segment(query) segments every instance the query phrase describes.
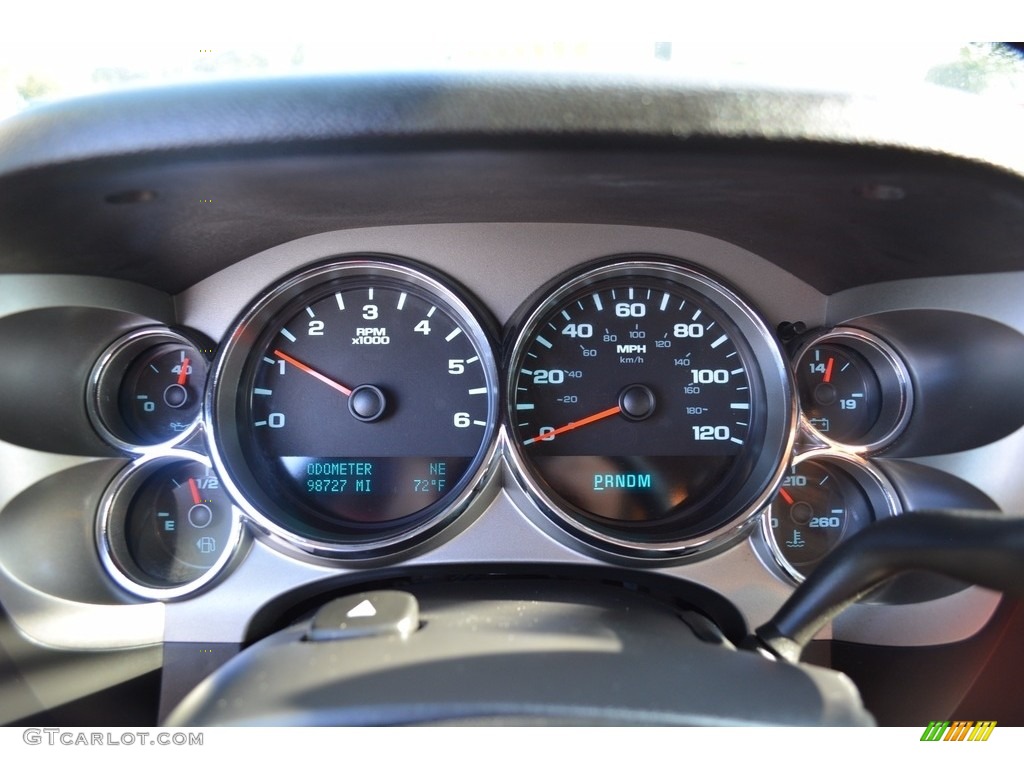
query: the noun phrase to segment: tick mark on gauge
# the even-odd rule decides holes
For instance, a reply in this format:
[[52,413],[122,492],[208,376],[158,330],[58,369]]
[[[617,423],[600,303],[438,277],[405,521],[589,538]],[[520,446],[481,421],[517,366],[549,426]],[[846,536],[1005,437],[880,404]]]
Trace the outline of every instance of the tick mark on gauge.
[[749,403],[730,403],[730,409],[736,409],[749,410]]
[[702,310],[698,308],[691,318],[692,321],[696,321],[700,316],[702,314]]
[[445,338],[445,342],[450,342],[462,332],[461,328],[456,327],[455,329],[448,334]]
[[735,437],[730,437],[730,441],[737,444],[742,445],[744,444],[744,441],[740,439]]
[[486,426],[486,422],[482,420],[475,420],[474,419],[473,424],[479,426]]
[[402,311],[407,297],[407,293],[403,292],[399,296],[397,307],[398,311]]
[[310,318],[314,318],[315,314],[313,310],[310,306],[307,306],[305,312],[306,310],[306,312]]
[[475,395],[486,394],[488,388],[484,387],[469,389],[468,392],[469,395]]
[[600,297],[596,292],[593,296],[593,301],[597,310],[599,311],[603,311],[603,305]]
[[426,316],[429,318],[432,317],[436,310],[436,306],[432,306],[428,312]]
[[570,316],[567,311],[563,310],[562,311],[561,313],[565,320],[567,320],[567,321],[571,319]]
[[466,364],[472,364],[478,361],[479,357],[474,355],[466,360]]
[[727,336],[723,334],[713,342],[712,342],[710,346],[712,349],[716,348],[724,343],[728,340]]
[[268,396],[272,395],[272,390],[263,388],[255,388],[253,391],[255,395]]
[[664,293],[659,307],[660,311],[665,311],[669,301],[670,296],[667,292]]
[[285,328],[282,328],[279,334],[283,336],[291,342],[296,342],[296,337]]
[[516,409],[522,411],[529,410],[533,410],[536,406],[533,404],[523,403],[519,403],[516,405]]
[[338,307],[340,311],[345,311],[345,306],[343,297],[340,292],[336,292],[335,296]]
[[267,425],[267,421],[263,420],[262,421],[258,421],[254,422],[254,426],[259,427],[263,427]]
[[553,344],[545,338],[541,336],[536,336],[536,340],[546,348],[551,349]]

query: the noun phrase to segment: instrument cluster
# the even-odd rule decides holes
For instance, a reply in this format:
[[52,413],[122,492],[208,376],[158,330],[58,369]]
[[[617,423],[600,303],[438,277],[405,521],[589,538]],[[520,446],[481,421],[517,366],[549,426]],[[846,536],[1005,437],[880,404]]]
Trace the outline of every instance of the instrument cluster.
[[645,252],[608,257],[560,275],[527,299],[500,334],[489,314],[469,292],[438,271],[402,257],[361,254],[339,256],[298,270],[270,287],[237,317],[218,350],[196,333],[161,326],[136,330],[111,344],[96,363],[87,388],[88,413],[98,435],[135,459],[114,478],[102,500],[95,531],[102,562],[113,580],[136,596],[175,600],[206,587],[243,554],[251,531],[280,550],[321,562],[370,563],[415,552],[466,513],[504,457],[537,525],[562,542],[600,560],[643,566],[671,565],[706,557],[750,533],[762,561],[779,577],[798,583],[842,540],[874,521],[903,511],[897,484],[873,457],[898,441],[914,410],[913,377],[897,350],[876,333],[850,326],[795,334],[784,344],[745,297],[703,267]]

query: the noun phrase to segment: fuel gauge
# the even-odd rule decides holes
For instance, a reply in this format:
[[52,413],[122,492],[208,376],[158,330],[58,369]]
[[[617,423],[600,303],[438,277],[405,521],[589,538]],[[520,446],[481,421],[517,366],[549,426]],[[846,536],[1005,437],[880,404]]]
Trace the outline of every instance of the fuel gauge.
[[104,497],[97,525],[97,534],[101,558],[108,572],[119,584],[135,594],[164,599],[180,596],[196,590],[215,576],[235,552],[242,531],[239,515],[205,456],[181,451],[173,451],[161,457],[139,459],[115,478]]

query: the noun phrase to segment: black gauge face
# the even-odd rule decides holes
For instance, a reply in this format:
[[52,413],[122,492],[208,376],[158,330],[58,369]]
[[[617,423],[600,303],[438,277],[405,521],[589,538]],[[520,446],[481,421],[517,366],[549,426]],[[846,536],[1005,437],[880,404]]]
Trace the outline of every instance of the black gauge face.
[[865,358],[853,350],[827,343],[813,345],[802,355],[797,374],[798,390],[802,409],[812,427],[825,437],[843,443],[855,443],[869,433],[877,422],[881,412],[882,394],[878,379]]
[[[468,486],[493,441],[496,416],[496,371],[486,335],[468,310],[444,288],[409,268],[360,263],[320,268],[297,278],[302,288],[292,297],[273,298],[243,322],[256,339],[242,368],[241,382],[220,380],[221,403],[227,404],[225,388],[238,388],[231,410],[238,420],[221,421],[218,430],[237,429],[238,454],[224,453],[231,474],[240,477],[241,493],[287,535],[341,545],[385,539],[413,528],[446,509]],[[225,365],[244,353],[235,347]]]
[[197,429],[202,407],[208,367],[205,346],[202,350],[192,338],[166,327],[148,327],[132,331],[112,344],[97,361],[89,380],[86,401],[89,416],[98,433],[109,443],[129,453],[147,452],[158,446],[168,447],[186,441]]
[[782,487],[770,508],[772,534],[778,548],[785,556],[788,562],[804,575],[842,540],[851,528],[858,528],[871,519],[865,495],[840,471],[807,460],[783,479]]
[[808,425],[825,442],[839,445],[849,450],[868,452],[881,449],[897,438],[910,418],[913,399],[909,373],[893,349],[881,339],[861,329],[840,327],[818,336],[800,351],[796,364],[796,379],[801,408]]
[[124,532],[128,551],[137,568],[160,585],[175,586],[194,581],[217,563],[226,548],[232,546],[232,507],[230,499],[211,470],[200,462],[184,461],[170,464],[156,471],[145,480],[130,502],[124,523]]
[[235,555],[242,537],[241,517],[204,456],[178,449],[143,456],[126,467],[116,476],[104,494],[97,519],[97,541],[101,560],[108,574],[125,589],[134,594],[151,599],[171,600],[193,593],[213,580]]
[[190,430],[200,413],[208,364],[202,354],[192,346],[165,342],[156,346],[139,356],[127,370],[120,389],[119,400],[120,414],[126,427],[137,437],[140,444],[147,445],[169,441]]
[[732,504],[750,479],[754,461],[764,446],[768,411],[761,367],[747,337],[757,331],[740,327],[735,317],[744,315],[729,304],[731,296],[713,284],[685,283],[669,271],[637,269],[637,274],[622,268],[542,304],[521,334],[510,366],[508,415],[515,452],[552,506],[590,526],[638,540],[676,539],[710,530],[736,512]]

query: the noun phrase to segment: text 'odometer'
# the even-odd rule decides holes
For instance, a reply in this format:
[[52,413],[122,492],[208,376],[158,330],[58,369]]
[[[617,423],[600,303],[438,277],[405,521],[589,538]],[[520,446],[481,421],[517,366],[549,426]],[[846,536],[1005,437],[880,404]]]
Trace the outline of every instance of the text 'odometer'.
[[240,422],[238,456],[227,454],[229,476],[240,478],[244,495],[257,501],[254,505],[287,533],[340,545],[396,538],[436,517],[467,485],[480,464],[493,436],[496,413],[496,371],[485,334],[471,312],[444,286],[405,265],[356,262],[322,267],[298,278],[298,287],[282,289],[269,309],[258,309],[242,324],[262,326],[243,366],[236,414]]

